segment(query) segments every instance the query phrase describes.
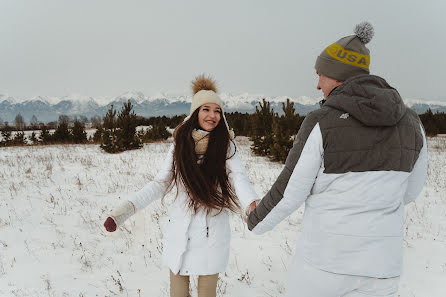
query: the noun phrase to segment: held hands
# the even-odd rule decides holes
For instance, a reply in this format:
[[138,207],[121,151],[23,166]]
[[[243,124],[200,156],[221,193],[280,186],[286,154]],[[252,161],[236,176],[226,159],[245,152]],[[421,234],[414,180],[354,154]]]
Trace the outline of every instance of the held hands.
[[246,222],[247,218],[249,215],[256,207],[260,202],[262,200],[256,200],[252,202],[247,208],[245,212],[245,220]]
[[116,231],[117,227],[116,223],[112,217],[108,217],[105,222],[104,225],[105,229],[109,232],[113,232]]

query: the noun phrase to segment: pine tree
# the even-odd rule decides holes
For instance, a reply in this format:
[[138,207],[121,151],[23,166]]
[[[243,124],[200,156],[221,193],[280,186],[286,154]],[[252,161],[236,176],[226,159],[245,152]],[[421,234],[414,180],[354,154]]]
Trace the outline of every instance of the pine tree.
[[105,151],[109,153],[116,153],[120,151],[117,142],[117,128],[116,109],[115,111],[112,104],[104,118],[103,130],[102,137],[102,141],[100,147]]
[[12,132],[11,131],[11,127],[7,125],[9,124],[6,122],[4,127],[3,128],[1,133],[2,137],[1,145],[3,146],[7,146],[11,144],[11,136]]
[[117,139],[120,150],[125,150],[136,149],[141,147],[141,143],[139,139],[136,135],[137,120],[136,115],[132,110],[133,107],[129,99],[128,102],[124,103],[117,120],[117,126],[119,127],[119,131],[117,135],[119,139]]
[[169,128],[173,129],[177,127],[180,123],[182,123],[186,115],[182,114],[184,115],[176,115],[171,118],[168,125],[169,127]]
[[229,113],[225,114],[227,120],[229,125],[234,131],[236,136],[249,136],[251,131],[250,116],[248,113],[232,112],[234,113]]
[[260,108],[256,105],[256,111],[252,117],[252,123],[251,136],[250,138],[253,143],[251,147],[255,154],[263,156],[267,156],[270,152],[270,148],[273,143],[272,126],[274,115],[274,111],[270,107],[270,103],[263,98],[259,104]]
[[436,112],[438,113],[434,114],[434,118],[438,128],[438,133],[441,134],[445,134],[446,132],[446,114],[443,112]]
[[15,145],[26,145],[26,141],[23,130],[15,134],[13,139],[12,140],[12,144]]
[[437,125],[435,117],[431,109],[428,109],[425,113],[420,115],[420,118],[422,122],[427,136],[436,136],[439,132],[439,128]]
[[96,143],[100,143],[102,138],[103,131],[104,131],[101,124],[100,124],[96,126],[96,130],[93,136],[93,142]]
[[274,161],[285,162],[287,156],[289,152],[293,145],[293,135],[296,135],[301,123],[300,116],[295,114],[294,102],[290,102],[288,98],[285,105],[282,101],[282,107],[284,114],[280,118],[277,113],[275,114],[272,126],[273,138],[273,143],[270,149],[270,158]]
[[29,140],[33,143],[31,144],[37,144],[39,142],[36,136],[36,133],[33,131],[30,137],[29,136]]
[[52,137],[55,142],[59,142],[66,143],[71,142],[72,138],[71,134],[68,128],[68,117],[64,115],[60,115],[62,116],[59,116],[59,122],[57,127]]
[[48,129],[46,125],[42,125],[41,128],[41,132],[39,136],[39,141],[43,144],[47,144],[51,142],[52,140],[52,135],[50,134]]
[[152,141],[165,140],[169,138],[172,134],[167,130],[166,126],[161,123],[153,124],[152,128],[147,130],[143,137],[144,140]]
[[83,143],[87,142],[87,134],[85,130],[84,124],[79,121],[77,119],[74,121],[74,125],[71,132],[72,134],[72,139],[74,143]]

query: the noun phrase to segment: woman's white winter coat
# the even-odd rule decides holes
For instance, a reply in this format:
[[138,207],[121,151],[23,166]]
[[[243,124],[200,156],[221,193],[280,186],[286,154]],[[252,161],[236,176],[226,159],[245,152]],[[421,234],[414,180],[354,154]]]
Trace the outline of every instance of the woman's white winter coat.
[[[162,262],[170,268],[173,273],[185,275],[207,275],[222,272],[226,269],[229,257],[230,237],[229,211],[225,210],[219,213],[208,213],[201,211],[194,215],[187,206],[188,198],[184,185],[179,182],[178,195],[169,209],[169,218],[164,233]],[[174,143],[169,150],[163,165],[156,177],[139,191],[131,195],[129,199],[134,205],[137,211],[142,209],[152,202],[165,196],[171,187],[173,176],[173,163]],[[235,147],[232,142],[227,157],[233,156],[226,161],[229,181],[235,192],[244,211],[252,201],[259,199],[252,188],[244,167],[235,151]]]

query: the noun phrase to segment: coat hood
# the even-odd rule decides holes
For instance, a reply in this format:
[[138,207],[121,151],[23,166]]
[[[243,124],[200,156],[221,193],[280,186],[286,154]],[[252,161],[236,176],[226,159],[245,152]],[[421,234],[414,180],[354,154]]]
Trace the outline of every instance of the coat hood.
[[371,75],[359,75],[349,79],[332,91],[325,102],[324,106],[328,106],[339,110],[344,111],[362,123],[367,126],[394,126],[399,122],[406,112],[406,108],[397,90],[392,87],[383,79],[377,76]]

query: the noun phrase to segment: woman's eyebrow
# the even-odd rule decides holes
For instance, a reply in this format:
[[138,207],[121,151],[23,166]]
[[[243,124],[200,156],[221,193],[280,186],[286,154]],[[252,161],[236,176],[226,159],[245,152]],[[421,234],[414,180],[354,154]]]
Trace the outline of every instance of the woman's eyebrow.
[[[207,105],[203,105],[203,108],[209,108],[211,107]],[[216,107],[215,110],[220,110],[221,112],[221,108],[220,107]]]

